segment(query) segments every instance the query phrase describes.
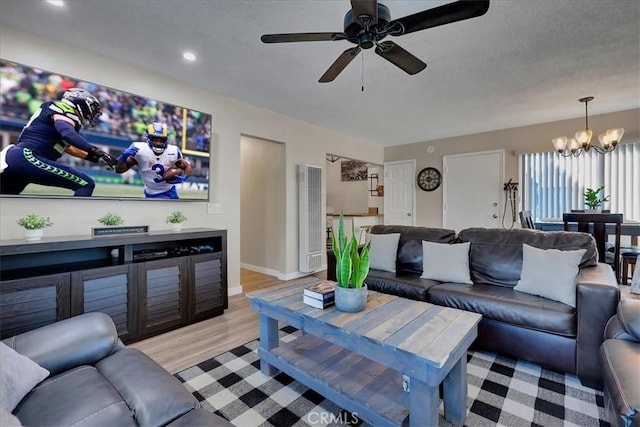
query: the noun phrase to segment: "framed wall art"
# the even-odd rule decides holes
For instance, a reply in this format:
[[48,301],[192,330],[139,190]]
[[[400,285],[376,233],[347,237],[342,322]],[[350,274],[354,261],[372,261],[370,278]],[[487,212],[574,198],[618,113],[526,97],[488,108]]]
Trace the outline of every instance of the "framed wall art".
[[363,181],[368,179],[368,168],[365,162],[350,160],[346,160],[341,162],[341,181]]

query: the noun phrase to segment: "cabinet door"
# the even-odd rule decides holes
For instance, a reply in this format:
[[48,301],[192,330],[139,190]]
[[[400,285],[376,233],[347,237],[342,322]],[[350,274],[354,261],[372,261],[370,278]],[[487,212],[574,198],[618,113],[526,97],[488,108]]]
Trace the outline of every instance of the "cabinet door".
[[120,339],[126,343],[130,342],[138,336],[136,323],[137,317],[137,290],[135,284],[135,265],[121,265],[80,271],[72,273],[71,290],[71,315],[77,315],[90,312],[102,312],[108,314],[114,322]]
[[138,284],[140,302],[139,307],[139,322],[142,335],[147,336],[171,329],[187,323],[188,318],[188,293],[187,289],[188,263],[188,257],[180,257],[146,262],[137,264],[138,268]]
[[189,320],[199,320],[223,313],[226,287],[221,254],[203,254],[190,256],[190,262],[192,266],[190,270],[192,272],[191,287],[193,298],[192,304],[193,308],[190,312],[194,316]]
[[0,340],[70,317],[70,274],[55,274],[53,275],[3,281],[0,287]]

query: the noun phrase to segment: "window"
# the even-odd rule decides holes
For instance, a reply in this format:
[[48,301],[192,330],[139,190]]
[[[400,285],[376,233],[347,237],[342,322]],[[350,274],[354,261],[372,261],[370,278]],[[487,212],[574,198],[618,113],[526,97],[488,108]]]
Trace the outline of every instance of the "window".
[[605,185],[605,194],[611,197],[606,207],[617,213],[623,213],[625,220],[640,220],[640,142],[619,144],[613,152],[602,154],[592,151],[583,154],[578,157],[563,157],[555,152],[523,154],[520,159],[520,168],[522,179],[522,210],[531,210],[534,219],[549,218],[561,218],[563,213],[575,209],[584,209],[584,192],[586,188],[596,188]]

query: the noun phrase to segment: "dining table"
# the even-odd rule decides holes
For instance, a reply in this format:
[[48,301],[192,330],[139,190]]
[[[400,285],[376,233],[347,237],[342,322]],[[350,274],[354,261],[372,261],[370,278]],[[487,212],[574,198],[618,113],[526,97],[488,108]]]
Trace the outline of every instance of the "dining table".
[[[634,220],[624,220],[621,225],[621,235],[631,236],[631,246],[638,246],[638,238],[640,235],[640,221]],[[543,218],[535,222],[536,229],[546,231],[564,231],[564,223],[561,217],[557,218],[550,217],[552,218]],[[615,234],[615,224],[607,224],[606,229],[607,234]],[[577,223],[569,223],[569,231],[577,231]]]

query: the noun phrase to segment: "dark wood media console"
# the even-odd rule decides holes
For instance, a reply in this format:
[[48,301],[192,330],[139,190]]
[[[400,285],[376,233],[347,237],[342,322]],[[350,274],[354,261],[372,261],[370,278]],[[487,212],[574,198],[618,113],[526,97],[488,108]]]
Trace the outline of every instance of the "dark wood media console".
[[144,234],[91,238],[83,236],[72,236],[65,238],[45,238],[41,241],[7,240],[0,242],[0,339],[86,312],[101,311],[110,315],[116,324],[120,337],[126,344],[223,313],[228,306],[227,283],[227,230],[200,229],[185,229],[181,232],[159,231]]

